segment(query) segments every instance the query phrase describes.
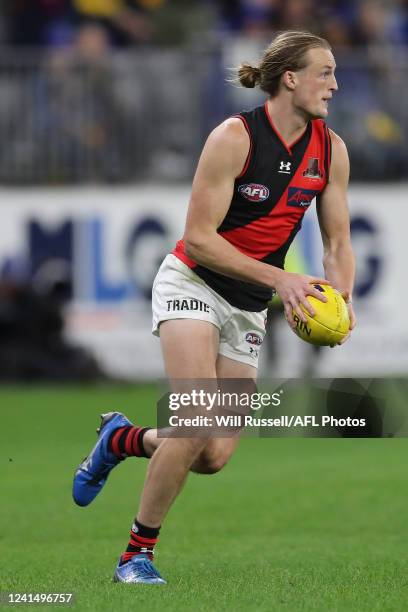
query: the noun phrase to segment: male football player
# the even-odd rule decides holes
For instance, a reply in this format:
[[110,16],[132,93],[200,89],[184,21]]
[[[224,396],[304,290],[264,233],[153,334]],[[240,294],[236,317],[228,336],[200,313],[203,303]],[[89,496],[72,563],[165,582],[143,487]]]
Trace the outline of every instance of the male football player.
[[[243,64],[238,71],[239,80],[244,87],[259,86],[267,95],[266,104],[228,119],[212,131],[204,147],[195,175],[183,239],[164,260],[153,285],[153,332],[160,337],[165,369],[170,381],[182,379],[256,379],[260,345],[265,333],[266,307],[274,292],[281,297],[288,322],[294,327],[293,312],[306,321],[301,305],[313,316],[309,295],[326,301],[312,283],[329,283],[341,292],[348,305],[352,329],[356,323],[351,302],[354,277],[354,259],[351,245],[347,199],[349,164],[345,143],[324,124],[330,102],[338,87],[335,76],[335,61],[328,42],[310,33],[288,31],[277,36],[265,52],[258,66]],[[158,439],[156,430],[136,427],[121,413],[110,413],[103,418],[97,445],[76,472],[73,492],[75,501],[82,506],[89,504],[102,489],[111,470],[125,458],[133,455],[151,457],[137,515],[126,551],[120,556],[114,579],[121,582],[165,583],[152,562],[160,528],[173,502],[181,490],[190,471],[211,474],[221,470],[235,450],[239,436],[224,438],[199,437]],[[312,201],[315,197],[323,242],[325,279],[283,271],[285,255]]]

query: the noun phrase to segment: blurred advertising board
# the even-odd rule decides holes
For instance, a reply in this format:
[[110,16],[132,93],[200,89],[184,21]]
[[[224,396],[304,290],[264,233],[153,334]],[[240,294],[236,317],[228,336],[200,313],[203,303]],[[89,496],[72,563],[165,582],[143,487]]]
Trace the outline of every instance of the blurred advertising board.
[[[103,366],[112,374],[122,378],[139,379],[155,378],[163,374],[159,341],[151,336],[150,293],[154,275],[164,255],[171,250],[182,233],[190,188],[186,186],[146,185],[127,187],[52,188],[23,190],[1,189],[0,267],[1,275],[21,282],[29,279],[39,290],[63,276],[69,282],[71,298],[66,304],[67,337],[93,350]],[[405,310],[406,266],[408,214],[408,186],[358,185],[349,190],[353,241],[358,267],[355,297],[358,326],[349,342],[341,348],[324,349],[315,360],[314,376],[379,376],[408,373],[408,329]],[[274,369],[273,376],[295,377],[303,374],[305,361],[311,360],[311,349],[290,331],[282,317],[276,317],[271,338],[275,346],[264,352],[261,367],[265,372]],[[321,275],[322,247],[313,203],[288,260],[290,268]]]

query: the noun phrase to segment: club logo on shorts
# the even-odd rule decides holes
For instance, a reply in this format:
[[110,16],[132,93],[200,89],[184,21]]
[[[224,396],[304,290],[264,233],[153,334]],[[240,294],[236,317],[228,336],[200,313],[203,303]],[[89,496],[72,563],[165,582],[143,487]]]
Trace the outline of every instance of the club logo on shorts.
[[238,192],[244,197],[248,200],[252,202],[261,202],[265,200],[269,197],[269,190],[266,186],[259,184],[253,183],[249,183],[251,184],[246,184],[242,185],[238,188]]
[[259,346],[263,343],[263,338],[258,334],[254,332],[248,332],[245,337],[245,340],[249,343],[253,345]]
[[306,208],[310,205],[313,200],[320,192],[316,190],[310,190],[298,187],[290,187],[288,191],[288,195],[287,204],[289,206],[302,208]]
[[209,313],[210,309],[209,305],[200,300],[196,299],[176,299],[172,300],[167,300],[167,311],[189,311],[204,312]]

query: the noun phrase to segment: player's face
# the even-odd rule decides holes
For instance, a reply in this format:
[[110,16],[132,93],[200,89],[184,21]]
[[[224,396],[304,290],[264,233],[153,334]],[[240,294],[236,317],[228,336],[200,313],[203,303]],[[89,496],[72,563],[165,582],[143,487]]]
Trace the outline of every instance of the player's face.
[[333,94],[338,88],[334,74],[336,65],[333,55],[328,49],[320,48],[316,48],[308,51],[306,56],[307,64],[303,69],[295,73],[295,84],[293,102],[297,109],[312,118],[325,118],[328,114],[328,107]]

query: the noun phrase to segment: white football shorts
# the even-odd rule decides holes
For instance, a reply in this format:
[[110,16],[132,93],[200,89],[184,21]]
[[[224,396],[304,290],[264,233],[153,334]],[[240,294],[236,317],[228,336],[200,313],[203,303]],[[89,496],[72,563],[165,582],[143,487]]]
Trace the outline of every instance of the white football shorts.
[[159,336],[159,327],[161,322],[172,319],[196,319],[210,322],[218,328],[220,332],[219,354],[223,355],[234,360],[258,367],[259,352],[265,335],[265,329],[267,309],[259,312],[244,311],[234,307],[212,289],[191,269],[173,254],[168,254],[164,260],[157,274],[153,285],[152,296],[153,324],[152,331],[154,335]]

